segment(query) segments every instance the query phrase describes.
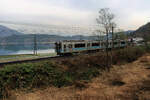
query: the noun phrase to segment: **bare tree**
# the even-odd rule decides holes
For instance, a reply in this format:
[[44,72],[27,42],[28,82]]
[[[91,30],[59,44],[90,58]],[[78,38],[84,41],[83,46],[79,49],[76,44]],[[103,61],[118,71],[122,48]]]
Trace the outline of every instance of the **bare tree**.
[[114,16],[115,15],[111,13],[109,8],[102,8],[104,9],[100,9],[99,13],[99,17],[96,19],[98,24],[99,24],[101,28],[99,29],[102,30],[105,32],[106,36],[106,50],[107,58],[105,59],[107,59],[106,63],[108,64],[106,65],[108,70],[109,70],[109,56],[108,52],[109,46],[108,48],[109,44],[108,45],[109,41],[109,37],[108,37],[110,32],[112,31],[112,26],[114,22],[113,23]]

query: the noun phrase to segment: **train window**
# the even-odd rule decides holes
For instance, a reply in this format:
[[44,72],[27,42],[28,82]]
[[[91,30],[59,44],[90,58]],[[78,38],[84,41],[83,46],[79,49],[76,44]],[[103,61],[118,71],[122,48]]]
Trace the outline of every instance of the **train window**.
[[75,48],[85,47],[85,44],[75,44]]
[[125,44],[125,42],[121,42],[121,44]]
[[117,42],[114,42],[114,45],[117,45]]
[[99,43],[92,43],[92,46],[99,46]]
[[72,48],[72,44],[69,44],[68,47],[71,48]]
[[64,48],[66,48],[66,45],[64,45]]

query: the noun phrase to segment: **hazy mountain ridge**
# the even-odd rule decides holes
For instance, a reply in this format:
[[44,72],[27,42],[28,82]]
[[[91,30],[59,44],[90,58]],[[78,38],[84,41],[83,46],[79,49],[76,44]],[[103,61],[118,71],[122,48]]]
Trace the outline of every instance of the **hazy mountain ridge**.
[[150,22],[142,26],[134,32],[135,36],[144,37],[144,36],[148,36],[149,38],[150,34]]
[[81,32],[83,36],[84,35],[91,35],[93,31],[93,30],[97,30],[97,27],[93,26],[92,27],[90,26],[70,25],[47,25],[31,24],[25,24],[21,23],[23,24],[11,23],[1,23],[1,20],[0,23],[2,25],[18,31],[19,32],[26,34],[49,34],[53,35],[52,34],[64,36],[80,35]]
[[[1,34],[0,41],[0,45],[5,45],[20,44],[33,44],[34,40],[34,34],[24,34],[15,30],[7,28],[7,27],[0,25],[0,36]],[[49,35],[52,34],[56,34],[52,32],[48,34],[43,34],[46,32],[40,33],[39,31],[39,34],[36,34],[38,44],[39,43],[46,43],[44,44],[48,43],[64,40],[81,40],[79,39],[84,40],[95,40],[99,38],[96,36],[87,36],[81,35],[65,36],[67,35],[63,36],[59,36],[62,35],[59,33],[60,35]],[[135,31],[135,32],[132,30],[125,31],[124,33],[128,35],[133,33],[138,34],[136,33],[141,34],[143,33],[141,32],[146,32],[142,30],[145,30],[149,31],[150,33],[150,28],[148,28],[148,30],[147,29],[147,25],[145,28],[145,26],[142,26],[142,27]],[[109,36],[111,39],[111,34]],[[150,22],[148,25],[149,26],[150,26]],[[102,37],[105,38],[105,36]]]
[[[79,39],[84,40],[96,40],[100,38],[97,36],[85,36],[81,35],[67,36],[54,35],[42,34],[36,34],[37,42],[43,44],[45,44],[49,43],[54,42],[65,40],[81,40]],[[34,40],[34,34],[23,34],[19,35],[12,35],[5,37],[0,37],[0,45],[5,45],[20,44],[33,44]],[[103,36],[104,39],[107,39],[105,38],[107,37]],[[109,38],[111,38],[111,35],[109,35]]]
[[21,35],[22,33],[15,30],[9,28],[2,25],[0,25],[0,35],[1,37],[5,37],[13,35]]
[[[14,29],[9,28],[3,25],[0,25],[0,45],[16,44],[33,44],[34,40],[34,34],[38,32],[32,32],[32,34],[26,34],[28,33],[24,34],[23,32],[20,32]],[[59,36],[62,34],[60,33],[62,32],[58,32],[57,34],[61,34],[59,35],[49,35],[52,34],[56,34],[54,33],[53,32],[44,34],[45,32],[46,31],[41,32],[41,31],[36,35],[37,39],[37,42],[40,43],[47,43],[59,41],[64,40],[77,40],[82,39],[86,40],[90,38],[87,36],[76,35],[74,36]]]
[[[97,37],[91,36],[92,37],[79,35],[71,36],[63,36],[55,35],[41,34],[37,34],[36,37],[38,43],[42,43],[42,44],[46,43],[45,44],[58,41],[65,40],[81,40],[79,39],[86,40],[91,40]],[[33,44],[34,40],[34,34],[23,34],[21,35],[13,35],[5,37],[0,37],[0,45],[16,44]]]

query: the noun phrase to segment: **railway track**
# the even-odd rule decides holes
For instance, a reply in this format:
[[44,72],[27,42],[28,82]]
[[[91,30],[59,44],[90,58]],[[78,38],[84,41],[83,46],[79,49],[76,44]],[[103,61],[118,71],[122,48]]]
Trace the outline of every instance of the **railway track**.
[[[34,63],[39,61],[50,60],[57,60],[68,59],[74,57],[79,56],[78,54],[76,55],[68,55],[64,56],[66,55],[62,56],[57,56],[45,57],[41,57],[32,59],[20,60],[12,61],[4,62],[0,62],[0,67],[2,67],[6,65],[14,64],[27,63],[32,63],[33,62]],[[84,55],[92,55],[96,52],[92,53],[94,52],[90,53],[84,53],[80,54],[80,56]]]
[[17,64],[22,63],[35,62],[45,60],[55,59],[60,58],[64,58],[64,56],[55,56],[51,57],[44,57],[32,59],[20,60],[12,61],[4,62],[0,62],[0,66],[2,66],[12,64]]
[[67,56],[57,56],[45,57],[41,57],[32,59],[20,60],[12,61],[4,62],[0,62],[0,67],[2,67],[6,65],[16,64],[25,63],[32,63],[33,62],[34,63],[39,61],[50,60],[55,60],[68,59],[79,55],[69,55]]
[[[0,67],[2,67],[6,65],[16,64],[25,63],[32,63],[33,62],[34,63],[39,61],[50,60],[56,60],[69,59],[70,58],[80,56],[78,55],[69,55],[65,56],[66,55],[62,56],[58,56],[44,57],[36,58],[32,59],[20,60],[12,61],[4,62],[0,62]],[[83,55],[90,55],[94,53],[89,54],[91,53],[87,54],[82,54]],[[80,55],[81,57],[81,53]]]

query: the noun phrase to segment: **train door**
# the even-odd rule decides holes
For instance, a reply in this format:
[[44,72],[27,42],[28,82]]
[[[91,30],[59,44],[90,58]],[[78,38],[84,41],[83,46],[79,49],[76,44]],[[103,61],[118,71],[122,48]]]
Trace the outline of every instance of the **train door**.
[[68,51],[67,50],[66,51],[67,47],[65,43],[64,46],[64,52]]
[[87,43],[87,49],[89,50],[91,45],[89,44],[91,43]]
[[69,51],[70,52],[72,52],[73,45],[71,44],[68,45]]

